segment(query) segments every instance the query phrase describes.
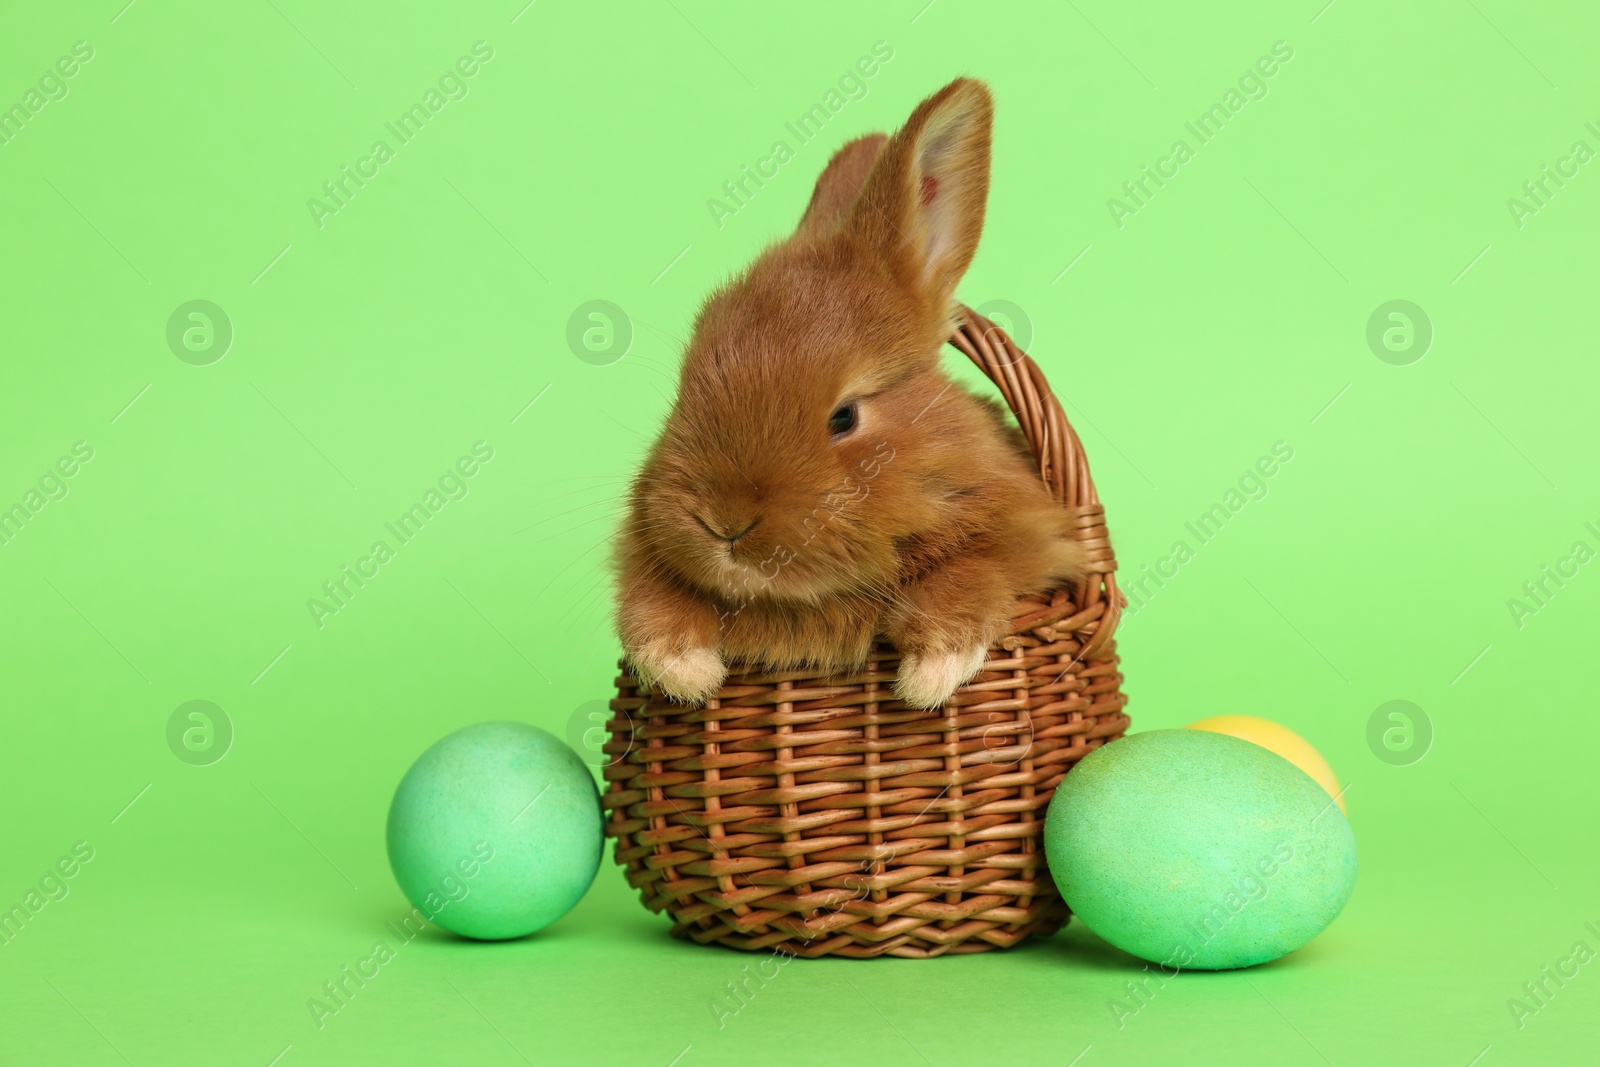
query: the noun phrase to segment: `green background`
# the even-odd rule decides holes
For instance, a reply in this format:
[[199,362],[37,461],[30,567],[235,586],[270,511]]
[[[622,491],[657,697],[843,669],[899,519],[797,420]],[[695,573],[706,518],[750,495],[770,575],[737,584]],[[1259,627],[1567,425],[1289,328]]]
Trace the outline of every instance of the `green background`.
[[[113,0],[11,10],[0,38],[0,105],[10,107],[82,39],[95,54],[0,152],[0,507],[19,502],[78,440],[94,454],[1,550],[0,902],[9,908],[80,840],[95,856],[0,954],[0,1062],[98,1064],[475,1062],[859,1062],[1497,1064],[1593,1060],[1600,1024],[1600,965],[1589,963],[1519,1028],[1506,1002],[1600,927],[1593,664],[1600,565],[1586,564],[1520,625],[1507,602],[1599,529],[1593,312],[1600,164],[1589,162],[1519,225],[1506,201],[1600,127],[1594,17],[1485,0],[1190,5],[993,5],[957,0],[791,7],[664,0],[608,8],[549,0],[396,7],[261,0],[228,6]],[[319,1030],[305,1003],[407,911],[383,856],[383,819],[394,785],[428,743],[474,720],[516,717],[577,738],[614,677],[604,553],[623,489],[667,406],[679,344],[702,295],[795,223],[829,151],[857,133],[895,127],[922,97],[963,72],[988,79],[998,99],[994,177],[985,241],[959,294],[973,306],[1004,300],[1083,435],[1128,576],[1188,541],[1195,554],[1127,622],[1120,641],[1137,730],[1233,711],[1275,717],[1314,741],[1345,781],[1362,871],[1346,913],[1306,950],[1252,972],[1181,975],[1120,1027],[1108,1005],[1139,967],[1080,927],[1009,953],[931,961],[796,961],[720,1027],[711,1005],[750,959],[671,940],[608,859],[582,905],[539,937],[492,946],[421,936]],[[495,451],[468,487],[320,628],[306,605],[479,440]],[[481,39],[494,57],[320,229],[306,204]],[[205,767],[178,760],[165,735],[174,708],[199,698],[224,708],[234,735],[224,758]],[[197,298],[222,307],[235,334],[224,359],[196,367],[168,348],[168,317]],[[1396,298],[1422,307],[1434,334],[1423,359],[1395,366],[1368,347],[1368,317]],[[1294,55],[1207,145],[1184,130],[1280,40]],[[594,298],[623,308],[632,348],[608,365],[568,346],[568,318]],[[894,55],[806,146],[785,130],[880,40]],[[1281,440],[1294,456],[1207,545],[1185,531]],[[796,157],[719,228],[706,202],[782,138]],[[1120,228],[1106,203],[1182,137],[1195,156]],[[1414,702],[1411,737],[1369,746],[1368,720],[1389,700]]]

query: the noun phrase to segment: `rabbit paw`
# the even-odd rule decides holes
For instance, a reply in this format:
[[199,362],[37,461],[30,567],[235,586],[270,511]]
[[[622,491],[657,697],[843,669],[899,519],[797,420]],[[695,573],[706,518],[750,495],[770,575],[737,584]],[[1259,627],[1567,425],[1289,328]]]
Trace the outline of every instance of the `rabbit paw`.
[[923,655],[908,653],[902,657],[894,692],[908,705],[929,709],[935,708],[946,702],[957,688],[976,674],[986,660],[986,647],[979,645],[969,648]]
[[697,647],[678,652],[651,649],[633,658],[642,678],[674,700],[686,704],[703,704],[718,692],[726,675],[726,668],[718,652],[713,648]]

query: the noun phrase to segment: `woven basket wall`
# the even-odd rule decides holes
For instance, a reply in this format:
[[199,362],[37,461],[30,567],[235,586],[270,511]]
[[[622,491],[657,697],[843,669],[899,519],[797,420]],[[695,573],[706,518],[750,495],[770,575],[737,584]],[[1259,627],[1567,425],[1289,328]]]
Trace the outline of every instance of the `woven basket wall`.
[[1123,602],[1115,582],[1115,561],[1082,447],[1038,367],[995,324],[963,307],[964,323],[950,340],[996,382],[1027,436],[1051,493],[1076,518],[1076,534],[1088,550],[1092,573],[1083,583],[1018,600],[1011,635],[990,648],[985,668],[938,710],[911,709],[893,697],[897,649],[881,642],[865,669],[847,674],[731,670],[719,696],[703,707],[680,705],[650,691],[621,663],[606,745],[606,834],[615,838],[615,858],[649,909],[669,913],[675,935],[734,948],[800,955],[927,957],[1008,947],[1030,935],[1056,932],[1070,916],[1047,871],[1042,839],[1044,813],[1057,784],[1078,760],[1128,726],[1113,635]]

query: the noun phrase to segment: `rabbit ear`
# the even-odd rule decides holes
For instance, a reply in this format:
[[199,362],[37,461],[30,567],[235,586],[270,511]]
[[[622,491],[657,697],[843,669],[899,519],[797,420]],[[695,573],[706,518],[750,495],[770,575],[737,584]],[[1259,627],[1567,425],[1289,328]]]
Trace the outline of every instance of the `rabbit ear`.
[[836,229],[846,218],[888,140],[887,135],[876,133],[853,140],[836,152],[819,178],[812,197],[796,232],[804,234],[825,233]]
[[956,80],[921,103],[884,149],[848,219],[847,227],[889,258],[891,268],[907,283],[943,308],[972,260],[982,229],[989,182],[993,105],[988,89],[979,81],[965,78]]

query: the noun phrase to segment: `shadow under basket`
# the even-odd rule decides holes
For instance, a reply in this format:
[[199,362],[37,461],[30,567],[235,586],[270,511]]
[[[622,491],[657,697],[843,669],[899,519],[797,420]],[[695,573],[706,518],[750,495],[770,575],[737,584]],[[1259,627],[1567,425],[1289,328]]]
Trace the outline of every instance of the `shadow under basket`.
[[1124,733],[1128,725],[1113,634],[1124,602],[1115,584],[1115,561],[1081,444],[1037,366],[994,323],[962,307],[963,323],[950,340],[997,384],[1026,435],[1051,494],[1070,512],[1089,559],[1088,579],[1016,602],[1011,634],[990,647],[985,667],[939,710],[911,709],[892,694],[900,656],[892,644],[880,641],[865,668],[847,673],[756,670],[734,664],[719,695],[703,706],[680,705],[649,689],[621,662],[606,745],[606,834],[616,839],[614,856],[649,909],[672,916],[674,936],[740,949],[802,955],[929,957],[1009,947],[1034,934],[1051,935],[1070,918],[1046,865],[1042,830],[1047,806],[1062,777],[1089,752]]

